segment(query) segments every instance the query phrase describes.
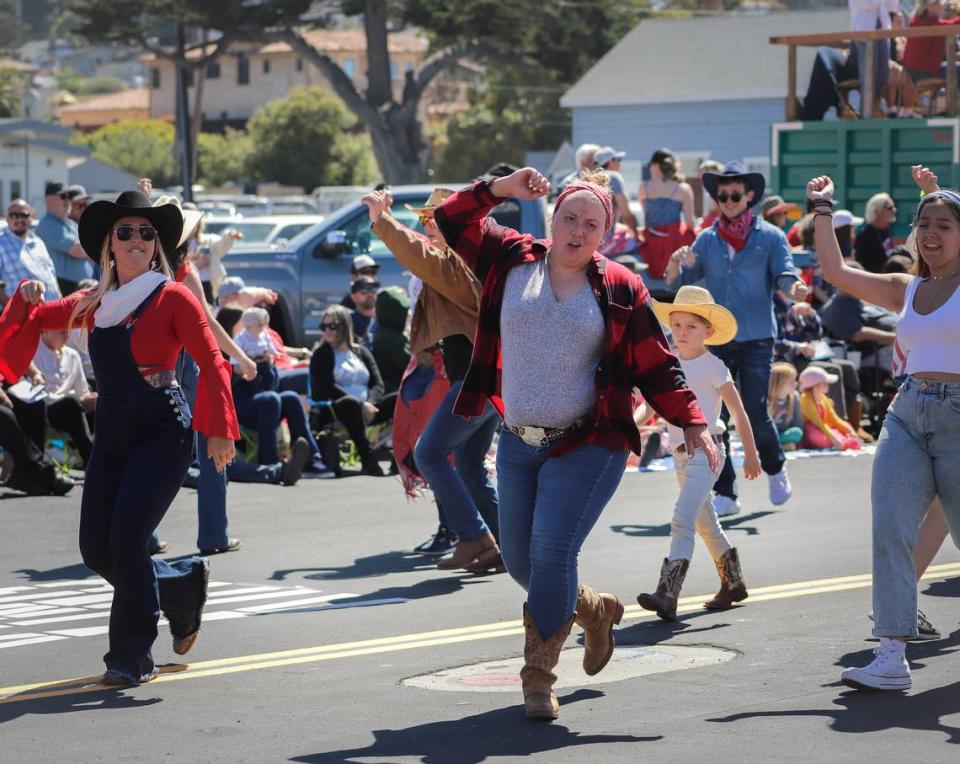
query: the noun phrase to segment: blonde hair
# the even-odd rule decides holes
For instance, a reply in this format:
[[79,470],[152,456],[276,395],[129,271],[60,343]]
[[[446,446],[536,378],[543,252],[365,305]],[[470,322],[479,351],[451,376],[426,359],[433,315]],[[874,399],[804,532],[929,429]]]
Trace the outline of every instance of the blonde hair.
[[[777,394],[785,382],[792,381],[796,381],[798,374],[796,369],[791,363],[785,362],[780,362],[772,364],[768,392],[768,412],[772,417],[775,412],[777,400]],[[787,399],[786,403],[788,420],[793,419],[794,396],[790,395]]]
[[[67,324],[67,332],[79,324],[85,329],[90,315],[96,310],[105,294],[113,288],[116,277],[115,272],[115,265],[110,247],[110,239],[113,229],[112,224],[101,246],[99,262],[101,270],[100,280],[95,287],[81,296],[71,314]],[[155,246],[154,258],[151,264],[151,269],[161,272],[170,279],[174,279],[158,235],[154,240]]]
[[322,321],[328,316],[335,317],[337,324],[335,344],[332,346],[334,350],[345,342],[352,350],[356,345],[353,332],[352,320],[350,312],[346,307],[339,305],[331,305],[324,311]]

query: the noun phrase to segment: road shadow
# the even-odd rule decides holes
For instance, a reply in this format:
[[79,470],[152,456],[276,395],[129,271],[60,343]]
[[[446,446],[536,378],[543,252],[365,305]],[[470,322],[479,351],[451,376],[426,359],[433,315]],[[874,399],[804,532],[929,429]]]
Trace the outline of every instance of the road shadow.
[[60,580],[85,580],[94,576],[93,572],[82,563],[76,563],[76,564],[43,570],[33,569],[18,569],[12,572],[23,575],[29,582],[42,582]]
[[955,683],[910,695],[897,692],[873,692],[853,690],[845,692],[833,700],[830,708],[744,712],[706,720],[717,723],[733,723],[749,719],[799,717],[826,717],[831,731],[843,733],[868,733],[896,729],[933,732],[941,732],[947,736],[947,743],[960,744],[960,728],[943,723],[941,719],[960,713],[960,681]]
[[[98,674],[74,679],[51,682],[32,687],[29,691],[0,699],[0,724],[29,715],[49,715],[88,711],[133,709],[150,706],[163,702],[161,697],[140,698],[130,693],[135,691],[144,692],[138,687],[110,687],[100,683],[102,675]],[[157,667],[162,674],[182,672],[188,667],[184,664],[164,664]]]
[[[374,742],[365,747],[322,752],[295,757],[291,761],[313,764],[342,764],[358,759],[377,757],[393,760],[402,757],[418,757],[421,764],[479,764],[489,758],[498,760],[531,755],[578,746],[620,743],[654,742],[662,739],[661,735],[642,737],[631,735],[582,735],[563,726],[558,722],[544,724],[527,721],[517,704],[458,719],[428,723],[397,730],[373,730]],[[590,689],[579,689],[559,698],[562,706],[604,696],[602,692]],[[640,760],[641,752],[634,750],[630,757]]]
[[715,623],[698,627],[689,622],[708,616],[717,617],[717,613],[704,610],[678,614],[678,621],[670,622],[661,620],[657,618],[641,621],[615,631],[615,637],[617,645],[654,645],[664,643],[678,636],[706,635],[730,627],[729,623]]
[[341,567],[321,567],[278,569],[270,576],[270,580],[282,581],[292,574],[306,574],[301,577],[310,580],[338,580],[377,577],[397,573],[405,573],[435,569],[437,559],[402,551],[392,551],[358,558],[350,565]]
[[[612,531],[631,537],[647,538],[664,537],[670,537],[671,523],[659,524],[661,525],[641,524],[617,524],[609,526]],[[779,512],[772,510],[752,512],[741,516],[726,517],[720,519],[721,524],[725,531],[738,531],[743,532],[748,536],[755,536],[760,534],[759,528],[745,524]]]
[[[940,639],[927,641],[910,642],[906,649],[906,654],[912,670],[924,668],[930,659],[956,653],[956,649],[960,644],[960,628]],[[847,653],[840,657],[834,664],[841,667],[860,666],[868,664],[873,658],[873,647],[868,647],[863,649]]]
[[925,595],[940,597],[960,597],[960,577],[954,577],[943,580],[933,581],[921,593]]

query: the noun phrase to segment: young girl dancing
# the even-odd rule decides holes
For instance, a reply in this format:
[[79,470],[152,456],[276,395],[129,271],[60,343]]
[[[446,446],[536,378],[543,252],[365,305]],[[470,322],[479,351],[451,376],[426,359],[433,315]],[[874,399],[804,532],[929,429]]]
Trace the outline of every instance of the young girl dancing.
[[[715,562],[722,585],[716,596],[704,605],[709,609],[726,609],[748,597],[741,570],[737,549],[732,546],[721,527],[709,493],[720,472],[710,466],[703,452],[688,456],[679,428],[671,424],[671,443],[679,443],[674,452],[680,494],[675,505],[671,527],[671,549],[662,566],[658,585],[654,593],[642,593],[637,598],[639,604],[665,620],[675,620],[678,599],[694,548],[694,531],[701,536]],[[731,341],[737,333],[737,323],[732,313],[716,303],[707,289],[694,286],[682,286],[673,303],[654,302],[653,308],[660,322],[670,329],[684,375],[706,417],[723,463],[721,406],[726,403],[744,446],[744,474],[747,479],[755,479],[761,472],[759,458],[750,424],[737,389],[725,364],[709,352],[706,345],[720,345]]]

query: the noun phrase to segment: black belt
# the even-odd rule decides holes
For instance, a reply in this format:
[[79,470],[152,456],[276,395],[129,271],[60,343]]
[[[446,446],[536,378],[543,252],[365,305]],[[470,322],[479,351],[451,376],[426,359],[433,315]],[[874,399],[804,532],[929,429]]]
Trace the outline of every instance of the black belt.
[[519,437],[530,446],[539,447],[545,446],[570,434],[583,425],[587,417],[582,417],[565,428],[547,428],[532,426],[508,426],[507,429]]

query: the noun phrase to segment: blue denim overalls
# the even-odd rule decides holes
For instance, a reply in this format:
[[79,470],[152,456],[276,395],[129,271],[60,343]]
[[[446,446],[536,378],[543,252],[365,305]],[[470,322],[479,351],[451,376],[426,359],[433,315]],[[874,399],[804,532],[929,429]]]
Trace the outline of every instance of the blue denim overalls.
[[147,675],[155,668],[151,653],[161,608],[170,622],[174,636],[185,636],[199,628],[200,611],[206,596],[206,562],[195,557],[170,563],[150,558],[146,541],[166,513],[181,485],[192,458],[193,433],[190,429],[190,412],[180,387],[155,388],[144,379],[132,355],[130,341],[133,326],[164,285],[160,286],[134,310],[127,323],[90,331],[89,348],[98,387],[94,448],[87,469],[82,499],[79,540],[83,562],[114,586],[109,628],[109,651],[104,657],[107,667],[135,676]]

